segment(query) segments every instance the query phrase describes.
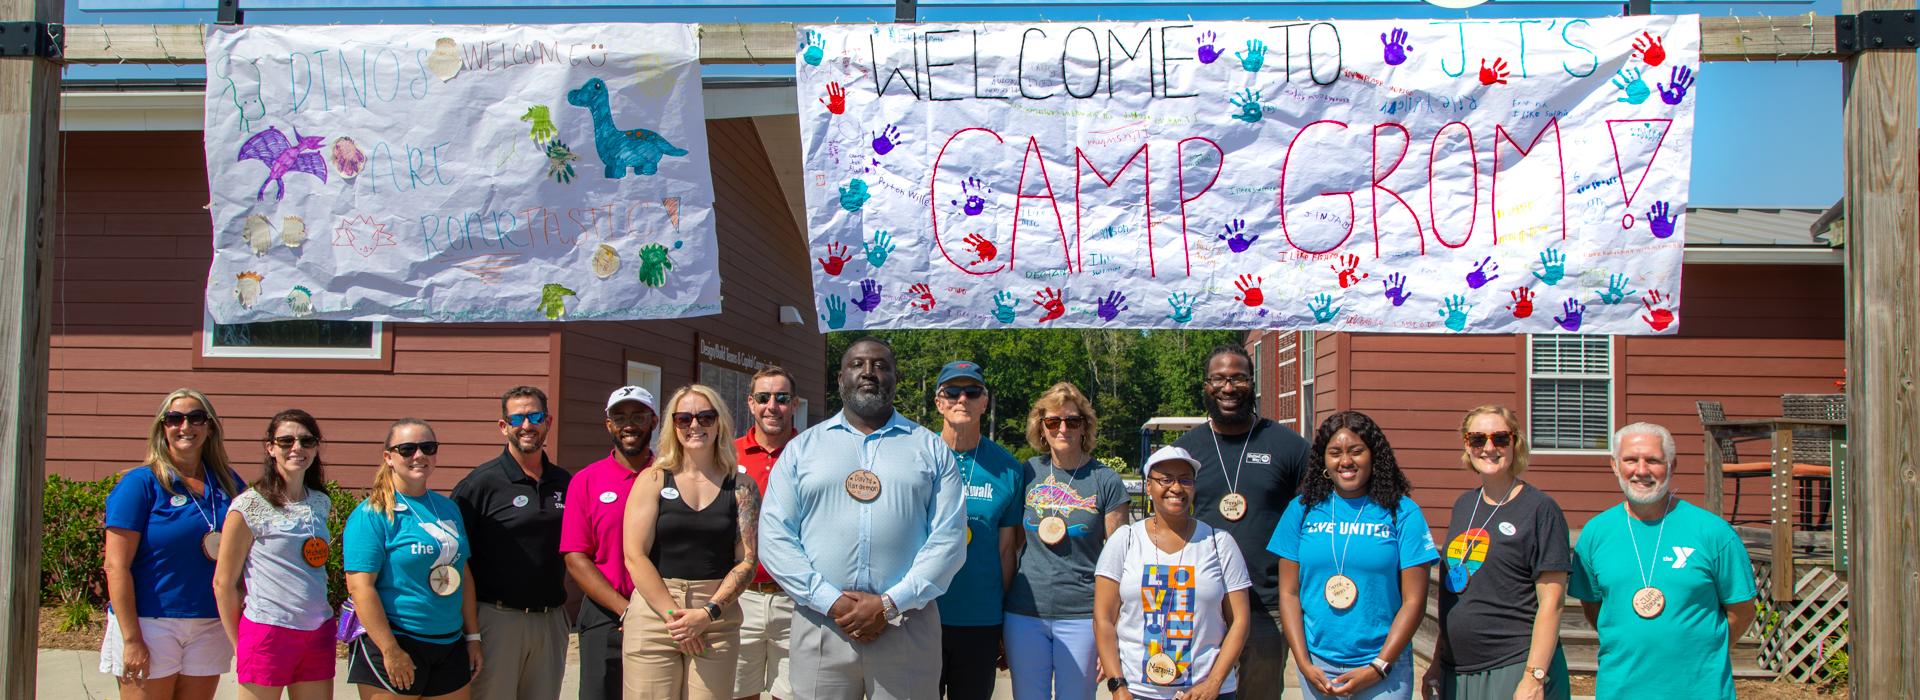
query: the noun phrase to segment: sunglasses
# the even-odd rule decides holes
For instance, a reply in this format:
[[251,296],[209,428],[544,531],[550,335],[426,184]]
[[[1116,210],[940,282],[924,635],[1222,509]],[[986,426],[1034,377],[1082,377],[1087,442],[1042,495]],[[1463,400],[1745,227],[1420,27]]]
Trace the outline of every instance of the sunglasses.
[[170,411],[164,413],[162,419],[164,426],[178,426],[184,424],[190,424],[194,426],[205,426],[210,422],[211,418],[210,414],[204,410],[196,410],[185,413]]
[[292,449],[296,443],[303,448],[313,448],[319,444],[321,438],[311,435],[304,435],[300,436],[276,436],[271,439],[272,444],[282,449]]
[[398,454],[404,458],[413,458],[417,452],[430,456],[436,455],[441,444],[436,441],[425,441],[396,444],[389,447],[387,449]]
[[792,394],[788,392],[756,392],[750,394],[750,398],[756,403],[764,404],[770,402],[781,405],[786,405],[792,402],[793,398]]
[[1149,477],[1153,483],[1163,488],[1168,488],[1177,483],[1182,486],[1188,488],[1192,488],[1195,484],[1195,480],[1191,478],[1180,479],[1176,479],[1158,476]]
[[1085,426],[1086,420],[1084,416],[1075,415],[1063,417],[1055,416],[1043,417],[1042,423],[1046,429],[1057,429],[1064,425],[1069,428],[1076,429],[1080,429]]
[[702,427],[712,427],[717,421],[719,414],[713,410],[705,410],[697,413],[679,412],[672,414],[675,425],[680,428],[688,428],[697,420]]
[[1496,448],[1508,448],[1515,442],[1513,433],[1505,431],[1490,433],[1465,433],[1464,438],[1465,443],[1472,448],[1483,448],[1490,440]]
[[548,413],[544,411],[509,415],[504,418],[512,427],[519,427],[529,422],[535,425],[539,425],[544,423],[548,417]]
[[940,388],[940,394],[951,401],[963,397],[970,400],[979,398],[986,393],[984,387],[977,385],[968,385],[964,386],[948,386]]

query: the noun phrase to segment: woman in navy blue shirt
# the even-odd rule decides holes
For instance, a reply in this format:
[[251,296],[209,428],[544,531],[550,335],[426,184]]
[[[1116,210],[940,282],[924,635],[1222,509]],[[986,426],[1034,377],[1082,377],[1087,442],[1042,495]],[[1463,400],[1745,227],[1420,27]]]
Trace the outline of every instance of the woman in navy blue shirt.
[[220,533],[229,504],[245,485],[232,469],[222,444],[223,429],[210,401],[198,391],[182,388],[166,396],[150,427],[146,464],[124,473],[106,501],[104,555],[110,616],[102,644],[100,670],[116,677],[123,699],[204,700],[213,696],[219,677],[231,664],[232,648],[219,619],[212,584]]

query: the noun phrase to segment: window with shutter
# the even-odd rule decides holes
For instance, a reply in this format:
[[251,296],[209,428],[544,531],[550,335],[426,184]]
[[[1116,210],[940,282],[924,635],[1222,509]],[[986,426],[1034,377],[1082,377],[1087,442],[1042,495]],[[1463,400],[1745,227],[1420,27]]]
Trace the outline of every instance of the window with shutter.
[[1539,450],[1606,450],[1613,427],[1612,384],[1613,380],[1612,339],[1607,336],[1561,335],[1529,335],[1529,425],[1532,448]]

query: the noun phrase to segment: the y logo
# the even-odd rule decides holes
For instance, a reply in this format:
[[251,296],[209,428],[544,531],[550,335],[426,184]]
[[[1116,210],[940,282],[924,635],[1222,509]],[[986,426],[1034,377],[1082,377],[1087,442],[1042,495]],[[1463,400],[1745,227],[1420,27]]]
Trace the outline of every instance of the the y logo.
[[1690,547],[1673,546],[1674,558],[1674,563],[1672,568],[1677,569],[1684,568],[1688,559],[1695,549]]

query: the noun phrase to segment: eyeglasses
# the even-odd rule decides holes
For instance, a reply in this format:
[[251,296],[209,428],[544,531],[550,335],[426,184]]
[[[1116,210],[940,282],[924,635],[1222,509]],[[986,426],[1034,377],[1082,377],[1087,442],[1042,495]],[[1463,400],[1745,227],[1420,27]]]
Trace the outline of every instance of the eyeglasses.
[[672,414],[675,425],[680,428],[688,428],[697,420],[701,427],[712,427],[717,421],[719,414],[713,410],[705,410],[697,413],[679,412]]
[[539,412],[533,412],[517,414],[512,414],[505,417],[509,425],[513,427],[519,427],[526,423],[530,422],[535,425],[539,425],[545,422],[549,414],[543,410]]
[[967,385],[963,386],[946,386],[939,389],[941,395],[950,400],[956,400],[963,396],[969,400],[979,398],[985,394],[985,388],[978,385]]
[[1075,415],[1073,416],[1049,416],[1042,418],[1042,423],[1047,430],[1058,429],[1063,425],[1072,429],[1080,429],[1085,427],[1086,420],[1084,416]]
[[163,424],[170,427],[188,424],[195,426],[205,426],[210,422],[211,416],[207,411],[197,409],[190,412],[184,413],[172,411],[165,412],[162,418]]
[[319,444],[321,438],[311,435],[303,435],[299,436],[275,436],[270,440],[274,445],[282,449],[292,449],[296,443],[301,447],[311,449]]
[[1192,488],[1195,484],[1195,480],[1191,478],[1179,479],[1168,478],[1159,476],[1148,477],[1153,483],[1162,488],[1168,488],[1177,483],[1182,486],[1188,488]]
[[1205,383],[1210,386],[1217,387],[1225,386],[1230,384],[1236,386],[1250,386],[1253,378],[1245,374],[1237,374],[1229,376],[1211,376],[1205,378]]
[[780,405],[786,405],[793,401],[793,395],[789,392],[755,392],[750,395],[751,400],[756,403],[764,404],[770,402]]
[[436,455],[441,444],[436,441],[402,443],[390,446],[387,449],[398,454],[404,458],[413,458],[417,452],[430,456]]
[[1512,446],[1514,439],[1513,433],[1505,431],[1490,433],[1465,433],[1464,438],[1465,443],[1472,448],[1483,448],[1490,439],[1496,448],[1506,448]]

